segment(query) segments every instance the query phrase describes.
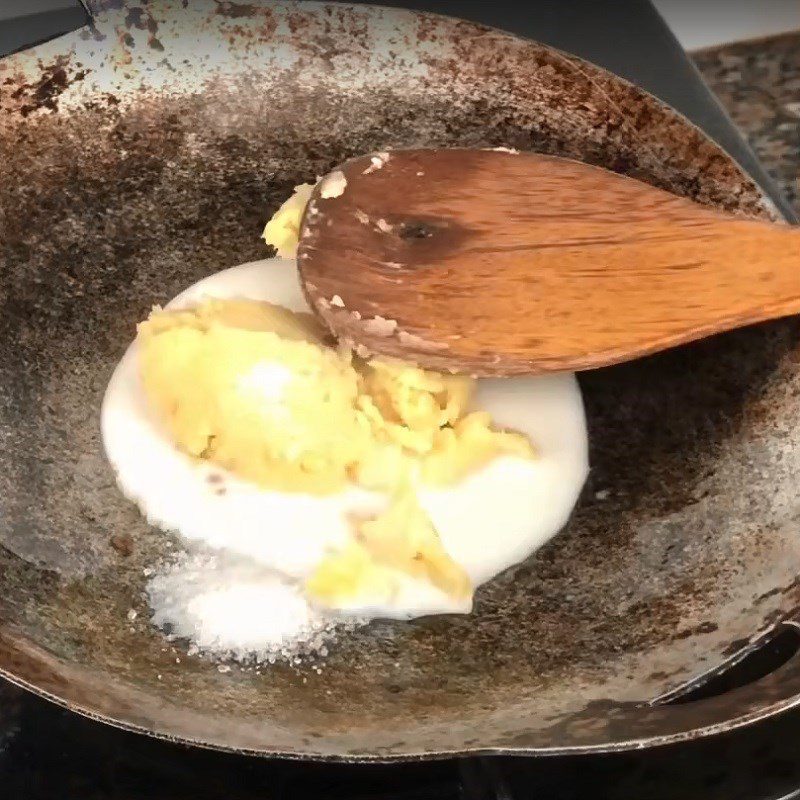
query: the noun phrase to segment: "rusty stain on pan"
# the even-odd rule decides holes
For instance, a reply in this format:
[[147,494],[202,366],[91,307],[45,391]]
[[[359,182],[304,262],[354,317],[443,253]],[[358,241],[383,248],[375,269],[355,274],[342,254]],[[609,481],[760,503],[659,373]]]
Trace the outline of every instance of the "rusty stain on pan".
[[641,91],[576,58],[472,23],[398,10],[312,3],[162,2],[93,2],[94,26],[0,61],[0,636],[0,674],[86,714],[158,736],[248,752],[349,759],[429,757],[460,752],[553,752],[638,746],[707,733],[770,714],[800,697],[800,666],[792,660],[772,677],[719,698],[669,708],[651,703],[718,667],[796,611],[800,598],[796,577],[800,571],[800,364],[794,320],[754,328],[581,378],[591,429],[592,477],[568,528],[529,560],[481,588],[472,616],[375,623],[338,641],[320,674],[305,665],[226,673],[167,644],[147,623],[143,571],[170,548],[169,538],[147,526],[117,491],[99,442],[98,413],[106,381],[145,311],[204,275],[264,255],[259,229],[294,185],[366,150],[418,145],[509,146],[583,158],[733,212],[771,217],[775,212],[733,162],[688,122]]

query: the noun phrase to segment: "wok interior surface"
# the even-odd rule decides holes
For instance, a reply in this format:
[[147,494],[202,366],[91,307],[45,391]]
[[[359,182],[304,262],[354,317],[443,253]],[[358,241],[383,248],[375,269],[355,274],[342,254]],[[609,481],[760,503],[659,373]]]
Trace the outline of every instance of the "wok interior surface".
[[792,684],[765,687],[727,707],[654,710],[639,706],[723,663],[798,604],[800,482],[800,373],[794,320],[761,326],[581,378],[590,426],[592,475],[569,527],[527,561],[479,589],[472,615],[431,617],[410,623],[376,622],[339,640],[322,662],[220,672],[215,664],[187,654],[148,625],[144,572],[174,547],[172,538],[148,526],[119,492],[101,448],[98,411],[107,380],[147,309],[217,270],[268,255],[258,234],[296,183],[311,180],[345,159],[367,151],[408,146],[509,146],[581,158],[735,212],[771,216],[767,203],[727,156],[678,115],[624,82],[570,56],[466,22],[387,9],[295,3],[192,3],[185,9],[174,3],[96,6],[96,26],[0,62],[0,432],[0,672],[88,714],[160,735],[218,747],[300,756],[395,758],[469,751],[614,747],[682,735],[790,701]]

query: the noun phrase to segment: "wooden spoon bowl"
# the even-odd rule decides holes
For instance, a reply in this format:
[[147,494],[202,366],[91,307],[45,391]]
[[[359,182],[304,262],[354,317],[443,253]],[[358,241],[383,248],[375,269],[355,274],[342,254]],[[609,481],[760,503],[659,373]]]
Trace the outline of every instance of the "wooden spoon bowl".
[[800,228],[726,215],[625,176],[564,158],[503,150],[398,150],[352,159],[318,184],[304,216],[297,258],[301,276],[311,306],[337,336],[365,352],[413,360],[423,366],[479,375],[504,375],[593,368],[620,362],[730,329],[800,312]]

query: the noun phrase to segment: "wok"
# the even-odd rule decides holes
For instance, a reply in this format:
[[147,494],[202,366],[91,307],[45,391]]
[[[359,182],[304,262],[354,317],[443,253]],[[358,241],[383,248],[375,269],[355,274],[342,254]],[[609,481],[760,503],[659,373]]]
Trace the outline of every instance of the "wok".
[[165,738],[252,753],[342,759],[401,759],[473,752],[548,753],[640,747],[732,728],[798,703],[800,660],[792,658],[771,676],[721,696],[673,706],[664,703],[736,660],[793,621],[800,598],[800,361],[796,320],[752,328],[631,364],[580,376],[590,427],[592,474],[568,528],[530,559],[479,589],[472,615],[434,617],[407,623],[377,621],[338,640],[319,673],[307,664],[229,671],[187,654],[150,626],[142,596],[147,570],[172,548],[171,538],[149,527],[117,490],[99,441],[99,406],[110,374],[146,311],[208,273],[266,255],[259,230],[294,186],[361,152],[404,146],[509,146],[580,158],[735,213],[775,218],[775,209],[729,157],[686,120],[639,89],[577,58],[476,24],[409,11],[318,3],[156,2],[141,5],[111,0],[93,3],[94,25],[0,61],[0,675],[83,714]]

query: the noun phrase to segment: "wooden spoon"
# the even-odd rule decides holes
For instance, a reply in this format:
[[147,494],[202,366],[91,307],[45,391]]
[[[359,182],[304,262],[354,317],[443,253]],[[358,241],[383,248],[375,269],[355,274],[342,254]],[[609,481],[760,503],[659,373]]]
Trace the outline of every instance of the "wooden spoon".
[[724,214],[630,178],[575,161],[535,154],[493,150],[398,150],[352,159],[318,184],[304,215],[298,252],[300,274],[311,306],[337,336],[367,352],[411,360],[425,367],[479,375],[504,375],[593,368],[620,362],[733,328],[800,312],[800,229]]

